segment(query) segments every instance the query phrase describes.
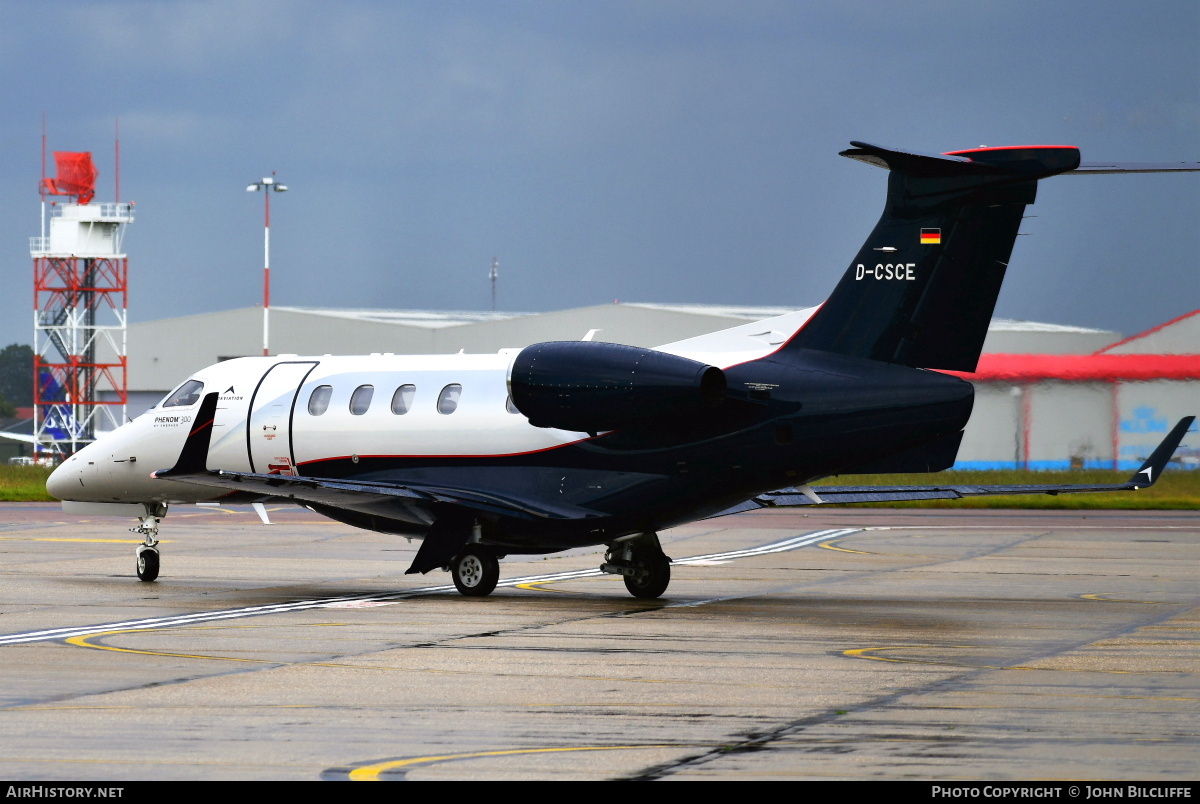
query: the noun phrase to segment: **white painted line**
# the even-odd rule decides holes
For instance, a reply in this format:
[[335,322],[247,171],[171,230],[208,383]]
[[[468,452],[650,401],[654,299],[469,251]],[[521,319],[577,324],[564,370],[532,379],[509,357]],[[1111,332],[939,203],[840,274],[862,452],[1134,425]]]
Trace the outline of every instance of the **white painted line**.
[[[0,646],[59,640],[101,632],[158,629],[321,608],[361,608],[385,605],[415,596],[452,591],[456,588],[451,584],[378,594],[351,595],[332,598],[303,600],[284,603],[164,617],[139,619],[85,626],[59,628],[0,636]],[[675,565],[704,565],[736,559],[789,551],[863,531],[863,528],[815,531],[753,548],[695,556],[674,560]],[[497,585],[503,587],[600,576],[604,574],[597,568],[502,579]],[[694,606],[729,598],[715,598],[710,600],[673,604],[667,607]]]

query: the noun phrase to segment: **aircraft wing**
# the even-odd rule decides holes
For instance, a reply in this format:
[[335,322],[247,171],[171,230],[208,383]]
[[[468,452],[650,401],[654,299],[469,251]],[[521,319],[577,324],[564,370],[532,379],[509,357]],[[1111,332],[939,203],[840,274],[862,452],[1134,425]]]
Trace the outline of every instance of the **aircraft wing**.
[[367,510],[380,504],[408,502],[418,504],[446,503],[480,511],[528,519],[581,519],[602,516],[600,512],[578,506],[527,500],[464,489],[417,485],[400,485],[310,477],[218,471],[175,473],[170,470],[154,474],[175,481],[259,494],[276,498],[356,510]]
[[33,435],[29,435],[4,431],[0,431],[0,438],[8,439],[24,443],[35,444],[39,443],[38,438]]
[[1087,492],[1135,491],[1154,484],[1196,417],[1189,416],[1180,420],[1144,463],[1125,483],[1103,484],[930,485],[926,486],[829,486],[790,488],[765,493],[718,513],[709,518],[767,508],[803,506],[830,503],[840,504],[945,499],[959,499],[972,496],[1034,494],[1054,495]]

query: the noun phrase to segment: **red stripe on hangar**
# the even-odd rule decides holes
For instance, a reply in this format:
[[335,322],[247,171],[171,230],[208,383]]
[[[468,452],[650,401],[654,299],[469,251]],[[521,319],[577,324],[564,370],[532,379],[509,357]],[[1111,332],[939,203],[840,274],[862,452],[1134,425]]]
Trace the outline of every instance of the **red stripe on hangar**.
[[1034,354],[985,354],[980,357],[976,372],[971,373],[951,371],[942,372],[970,380],[985,381],[1028,381],[1051,380],[1112,382],[1123,380],[1200,380],[1200,354],[1126,354],[1056,355]]

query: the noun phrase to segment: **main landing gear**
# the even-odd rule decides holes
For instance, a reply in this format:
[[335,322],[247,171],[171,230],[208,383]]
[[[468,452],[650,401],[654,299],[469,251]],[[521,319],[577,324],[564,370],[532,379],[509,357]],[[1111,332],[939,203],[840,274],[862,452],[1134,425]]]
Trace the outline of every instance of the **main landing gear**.
[[136,570],[138,578],[142,581],[149,582],[155,581],[159,575],[160,565],[160,554],[157,546],[159,542],[157,538],[159,521],[166,515],[167,507],[166,503],[144,503],[146,514],[140,518],[140,524],[129,531],[144,536],[144,542],[136,549]]
[[669,584],[671,559],[664,553],[656,533],[649,532],[619,538],[611,543],[600,568],[603,572],[622,575],[627,589],[634,597],[641,599],[654,599],[660,597],[666,590]]
[[499,563],[495,554],[478,544],[468,544],[452,560],[449,568],[456,588],[463,596],[482,597],[489,595],[496,587],[499,577]]

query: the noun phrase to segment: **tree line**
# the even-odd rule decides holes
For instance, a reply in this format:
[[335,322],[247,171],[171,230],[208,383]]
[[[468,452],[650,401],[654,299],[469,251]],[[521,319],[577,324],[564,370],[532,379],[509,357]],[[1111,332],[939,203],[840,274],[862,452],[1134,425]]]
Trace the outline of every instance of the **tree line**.
[[33,405],[33,350],[29,345],[13,343],[0,350],[0,418],[15,417],[15,407],[28,407]]

